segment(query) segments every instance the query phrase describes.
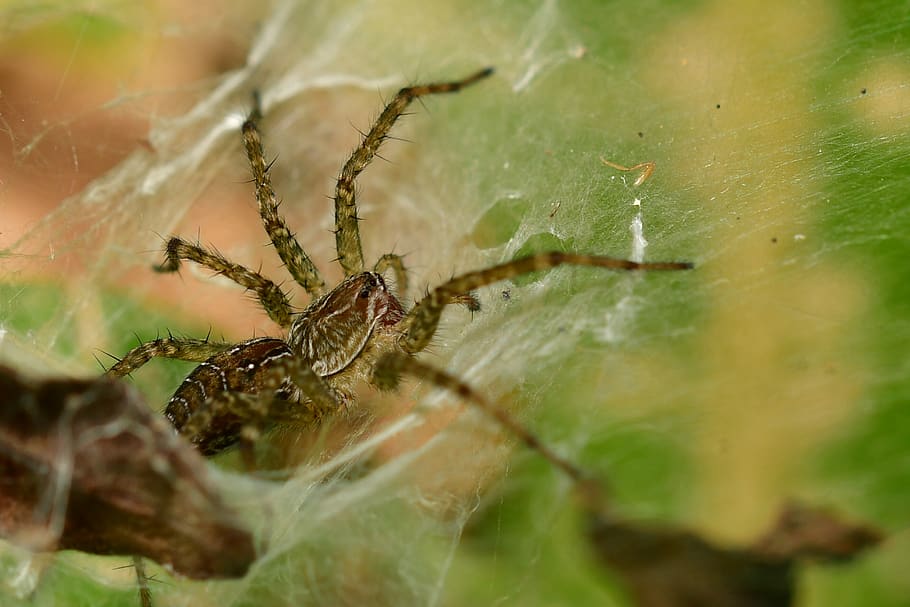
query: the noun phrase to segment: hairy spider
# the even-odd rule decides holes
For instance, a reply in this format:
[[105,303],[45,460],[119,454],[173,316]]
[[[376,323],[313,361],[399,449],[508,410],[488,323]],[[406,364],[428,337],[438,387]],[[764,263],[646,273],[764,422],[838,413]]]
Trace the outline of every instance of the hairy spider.
[[257,102],[241,131],[251,170],[263,226],[292,277],[311,296],[311,302],[301,313],[294,313],[287,295],[271,280],[197,244],[173,236],[165,245],[165,261],[156,270],[164,272],[178,271],[182,260],[193,261],[253,291],[270,318],[286,331],[286,338],[263,337],[233,344],[172,337],[156,339],[131,350],[107,372],[122,377],[157,356],[199,362],[165,406],[165,414],[177,430],[208,456],[239,442],[247,465],[253,465],[252,446],[265,424],[279,422],[311,425],[353,399],[355,385],[362,380],[381,387],[384,381],[374,373],[383,356],[412,357],[427,347],[435,333],[444,307],[455,302],[477,310],[480,304],[471,293],[476,288],[523,274],[569,264],[625,270],[684,270],[693,266],[684,262],[641,263],[608,257],[555,252],[537,254],[458,276],[433,289],[408,311],[386,285],[382,273],[393,270],[400,294],[406,291],[407,275],[400,255],[384,254],[370,270],[365,270],[356,210],[355,180],[374,157],[394,124],[413,100],[426,95],[456,92],[493,74],[489,67],[460,80],[402,88],[383,111],[344,165],[334,195],[337,256],[346,277],[330,290],[278,211],[278,201],[272,186],[257,124],[262,115]]

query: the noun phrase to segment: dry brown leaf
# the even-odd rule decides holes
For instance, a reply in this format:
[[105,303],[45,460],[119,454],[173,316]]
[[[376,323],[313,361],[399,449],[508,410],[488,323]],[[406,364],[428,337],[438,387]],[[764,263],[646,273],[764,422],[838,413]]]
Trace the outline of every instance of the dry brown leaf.
[[0,535],[34,551],[73,549],[91,553],[134,555],[150,558],[189,578],[241,577],[256,557],[251,535],[225,505],[208,477],[205,460],[162,419],[150,411],[137,391],[121,381],[105,378],[90,380],[68,379],[28,380],[12,369],[0,366]]

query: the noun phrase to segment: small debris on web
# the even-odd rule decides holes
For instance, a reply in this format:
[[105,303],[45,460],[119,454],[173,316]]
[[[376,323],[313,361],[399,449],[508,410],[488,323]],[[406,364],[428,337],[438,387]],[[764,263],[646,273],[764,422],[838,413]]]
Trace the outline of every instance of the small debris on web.
[[644,238],[644,226],[640,210],[633,219],[630,225],[630,230],[632,234],[632,251],[630,255],[631,260],[641,262],[644,260],[644,254],[649,242]]
[[638,170],[642,170],[640,174],[632,184],[637,187],[644,183],[653,173],[656,167],[655,163],[651,161],[643,162],[630,167],[627,167],[613,162],[601,157],[600,160],[606,166],[624,172],[630,172]]
[[589,53],[588,48],[583,45],[579,44],[572,47],[569,51],[569,55],[576,59],[582,59]]
[[74,550],[103,555],[132,555],[150,558],[182,575],[197,579],[243,576],[256,556],[252,538],[222,501],[207,474],[205,460],[189,444],[178,437],[161,416],[153,414],[136,390],[121,381],[104,378],[91,380],[69,379],[29,380],[12,369],[0,366],[0,394],[4,394],[0,417],[0,536],[33,551]]

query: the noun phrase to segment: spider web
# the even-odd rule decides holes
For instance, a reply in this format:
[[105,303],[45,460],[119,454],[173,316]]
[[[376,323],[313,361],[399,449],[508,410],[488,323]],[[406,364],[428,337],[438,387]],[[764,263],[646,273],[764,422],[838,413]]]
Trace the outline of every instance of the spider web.
[[[281,2],[224,9],[134,8],[88,2],[62,9],[6,8],[5,48],[17,49],[23,66],[4,65],[8,83],[24,82],[42,56],[56,67],[29,98],[0,80],[0,108],[10,151],[1,172],[3,294],[0,303],[0,357],[33,373],[96,375],[99,350],[118,354],[162,332],[238,340],[277,332],[264,313],[235,285],[188,266],[177,277],[151,273],[166,234],[192,236],[276,280],[289,280],[259,226],[238,130],[254,89],[263,95],[264,141],[287,220],[330,284],[340,277],[333,250],[331,194],[338,168],[391,94],[402,84],[458,78],[490,64],[496,76],[456,95],[427,99],[397,126],[390,141],[357,183],[367,263],[388,251],[404,254],[412,278],[407,303],[449,276],[540,250],[557,249],[653,260],[693,260],[696,273],[625,276],[568,267],[485,288],[479,314],[450,310],[426,360],[450,371],[512,410],[559,451],[610,481],[618,509],[631,516],[683,522],[730,542],[752,537],[784,498],[797,495],[832,503],[901,529],[908,503],[907,424],[889,421],[907,392],[901,344],[907,336],[906,286],[894,269],[905,260],[909,161],[907,132],[908,14],[815,4],[777,10],[655,4],[635,10],[592,2],[418,4],[364,0],[350,3]],[[614,583],[591,563],[577,528],[569,486],[490,422],[443,393],[411,381],[395,396],[363,391],[362,411],[312,436],[275,436],[297,463],[289,479],[250,478],[213,463],[219,486],[256,532],[264,554],[243,580],[154,584],[156,605],[627,604]],[[131,571],[113,571],[123,560],[64,553],[46,565],[6,545],[0,558],[3,604],[135,605]],[[802,604],[897,604],[896,573],[908,558],[907,541],[889,548],[877,570],[847,578],[860,592],[851,599],[833,576],[815,575]],[[164,402],[190,366],[154,361],[134,378],[153,406]],[[627,165],[654,160],[658,170],[645,184],[601,164],[600,158]],[[78,99],[79,81],[95,71],[117,83]]]

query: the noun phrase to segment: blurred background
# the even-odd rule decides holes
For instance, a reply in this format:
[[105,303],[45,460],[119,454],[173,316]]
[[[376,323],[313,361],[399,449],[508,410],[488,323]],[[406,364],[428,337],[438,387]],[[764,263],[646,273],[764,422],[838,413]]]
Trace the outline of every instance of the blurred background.
[[[291,287],[260,226],[238,130],[254,89],[263,93],[265,146],[285,216],[330,283],[338,280],[330,196],[340,167],[386,101],[404,84],[458,78],[491,64],[497,75],[457,95],[427,99],[405,118],[358,184],[367,263],[388,251],[403,254],[412,273],[406,303],[454,274],[548,248],[628,257],[636,251],[631,225],[641,217],[646,260],[693,260],[692,273],[625,276],[569,267],[483,289],[481,313],[451,310],[426,360],[449,369],[508,407],[559,451],[609,481],[616,510],[632,518],[687,526],[726,546],[751,542],[789,497],[824,505],[879,526],[890,536],[883,546],[847,568],[805,567],[799,581],[799,606],[909,605],[910,517],[910,379],[905,344],[910,333],[906,263],[910,246],[910,5],[890,2],[646,2],[635,5],[587,0],[407,2],[120,3],[99,1],[0,4],[0,361],[37,374],[99,374],[99,363],[163,332],[235,340],[280,332],[241,288],[192,266],[173,276],[150,271],[168,234],[197,239]],[[189,583],[160,574],[156,605],[235,605],[630,605],[620,583],[591,560],[568,484],[488,422],[433,390],[410,382],[398,396],[363,391],[363,414],[311,437],[277,436],[288,459],[303,465],[288,483],[258,481],[213,467],[223,488],[259,532],[265,555],[244,581]],[[136,604],[129,571],[113,571],[124,561],[69,554],[41,564],[11,548],[0,550],[2,604]],[[155,361],[133,377],[152,405],[159,408],[192,366]],[[625,165],[653,160],[657,170],[645,184],[601,164],[600,157]]]

